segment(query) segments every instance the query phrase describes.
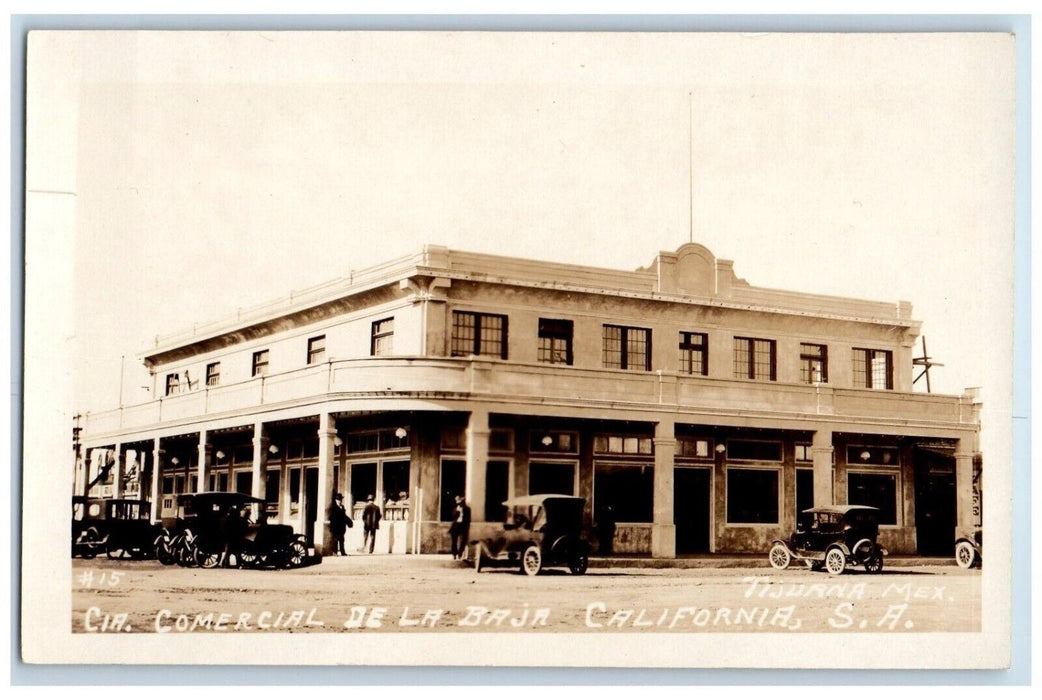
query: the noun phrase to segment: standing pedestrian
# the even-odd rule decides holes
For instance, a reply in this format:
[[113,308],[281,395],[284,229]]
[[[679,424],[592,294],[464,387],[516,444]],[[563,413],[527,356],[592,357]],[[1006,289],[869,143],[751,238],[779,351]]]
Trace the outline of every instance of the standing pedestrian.
[[328,518],[330,530],[333,541],[334,554],[337,556],[345,555],[344,540],[347,528],[353,527],[353,521],[347,513],[343,502],[344,496],[340,492],[335,493],[331,504],[328,509]]
[[454,518],[449,530],[451,542],[451,552],[454,559],[464,559],[469,537],[469,530],[471,515],[471,511],[462,495],[456,495],[455,500],[456,504],[454,512]]
[[363,551],[368,543],[368,551],[370,554],[374,551],[376,532],[379,528],[379,523],[382,516],[379,506],[375,505],[373,495],[369,495],[363,511],[362,517],[364,530]]

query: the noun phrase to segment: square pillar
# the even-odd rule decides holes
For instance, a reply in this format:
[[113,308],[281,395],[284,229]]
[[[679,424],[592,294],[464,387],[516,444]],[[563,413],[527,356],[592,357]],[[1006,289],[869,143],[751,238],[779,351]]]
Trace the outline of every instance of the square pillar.
[[832,431],[827,429],[819,429],[813,433],[811,449],[813,468],[813,487],[814,495],[813,502],[815,506],[834,505],[833,480],[833,459],[834,449],[832,443]]
[[956,517],[956,526],[959,530],[972,532],[978,523],[974,513],[973,454],[967,440],[961,438],[957,443],[954,456],[955,460]]
[[152,522],[158,522],[160,519],[160,506],[161,490],[160,486],[162,479],[162,451],[160,445],[160,440],[157,436],[153,441],[152,462],[152,475],[150,487],[150,518]]
[[487,411],[477,410],[471,412],[466,433],[466,453],[465,498],[471,509],[471,520],[478,522],[485,521],[486,472],[487,468],[490,432]]
[[332,502],[332,496],[336,489],[334,464],[335,452],[335,441],[337,437],[335,421],[329,413],[321,412],[319,418],[318,438],[319,442],[316,523],[313,540],[313,544],[317,551],[325,554],[334,553],[326,550],[332,539],[329,529],[328,510]]
[[257,421],[254,426],[253,442],[252,475],[252,482],[251,495],[256,498],[266,499],[267,467],[267,461],[269,441],[265,434],[263,422]]
[[123,494],[123,471],[122,466],[123,456],[121,443],[116,443],[114,451],[114,460],[112,468],[113,480],[113,498],[121,498]]
[[651,538],[651,552],[654,557],[675,558],[676,554],[674,511],[674,461],[676,441],[675,436],[675,423],[672,419],[656,422],[654,439],[653,508],[653,520]]
[[212,446],[208,442],[208,433],[205,429],[199,432],[197,475],[197,493],[203,493],[208,490],[206,482],[211,465],[212,455]]

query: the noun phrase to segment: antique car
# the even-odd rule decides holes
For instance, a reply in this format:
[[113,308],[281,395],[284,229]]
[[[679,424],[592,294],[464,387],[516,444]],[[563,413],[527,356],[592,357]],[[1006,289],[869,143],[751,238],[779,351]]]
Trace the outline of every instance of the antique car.
[[265,500],[238,493],[224,492],[209,492],[194,495],[191,504],[195,516],[184,526],[184,540],[190,543],[195,564],[203,568],[213,568],[220,565],[256,568],[270,567],[280,569],[299,567],[322,560],[312,548],[308,547],[305,537],[294,532],[291,525],[268,524]]
[[848,565],[863,566],[868,573],[879,573],[883,567],[883,558],[888,552],[877,543],[879,512],[875,507],[855,505],[837,505],[811,508],[803,511],[797,523],[797,529],[788,540],[773,540],[768,559],[775,569],[786,569],[794,559],[802,561],[811,570],[823,569],[834,575],[842,574]]
[[103,551],[112,559],[126,558],[141,559],[151,556],[154,551],[154,542],[160,529],[151,522],[151,505],[149,501],[137,499],[97,499],[73,497],[73,554],[91,558]]
[[586,572],[589,561],[590,545],[582,535],[582,524],[585,499],[566,495],[545,494],[517,498],[503,502],[507,509],[506,522],[489,537],[472,541],[475,570],[480,571],[483,567],[497,565],[516,566],[521,573],[534,576],[548,566],[566,566],[573,574],[580,575]]
[[961,568],[967,569],[982,563],[982,531],[980,527],[966,528],[956,528],[955,560]]

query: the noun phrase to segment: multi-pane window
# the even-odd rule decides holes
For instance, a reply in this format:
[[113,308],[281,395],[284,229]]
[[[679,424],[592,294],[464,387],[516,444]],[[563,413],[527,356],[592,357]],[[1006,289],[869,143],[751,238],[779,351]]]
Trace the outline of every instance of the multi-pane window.
[[393,349],[394,317],[372,322],[371,341],[371,355],[375,356],[391,354]]
[[504,315],[454,311],[451,344],[451,356],[485,355],[507,359],[507,317]]
[[609,435],[597,435],[594,439],[594,453],[606,454],[647,455],[653,454],[653,441],[651,437],[646,438],[637,436]]
[[776,377],[776,363],[775,340],[734,337],[734,377],[741,378],[775,381]]
[[853,348],[853,386],[876,389],[893,389],[893,377],[892,352],[883,350],[858,348]]
[[166,375],[166,382],[165,395],[170,396],[179,392],[179,375],[176,373]]
[[801,373],[801,381],[809,384],[828,383],[827,345],[801,343],[800,347]]
[[573,360],[572,351],[573,324],[571,320],[548,319],[540,319],[539,320],[538,335],[539,339],[538,352],[538,361],[547,363],[571,365]]
[[708,368],[707,357],[707,334],[681,331],[679,335],[679,349],[680,369],[681,373],[707,375]]
[[626,369],[650,371],[651,367],[650,329],[617,326],[605,324],[603,328],[603,366],[607,368]]
[[252,364],[252,376],[259,376],[267,374],[269,361],[269,351],[265,349],[253,353]]
[[217,362],[207,364],[206,369],[206,386],[217,386],[220,381],[220,363]]
[[326,335],[321,335],[309,339],[307,350],[307,364],[309,365],[324,362],[326,358]]

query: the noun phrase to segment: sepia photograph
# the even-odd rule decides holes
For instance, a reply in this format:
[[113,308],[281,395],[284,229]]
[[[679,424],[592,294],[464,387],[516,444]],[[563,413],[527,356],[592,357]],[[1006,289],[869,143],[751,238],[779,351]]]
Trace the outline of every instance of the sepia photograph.
[[22,657],[27,663],[405,665],[693,668],[1008,668],[1011,650],[1015,36],[1005,33],[365,32],[251,31],[31,31],[26,54],[25,293]]

